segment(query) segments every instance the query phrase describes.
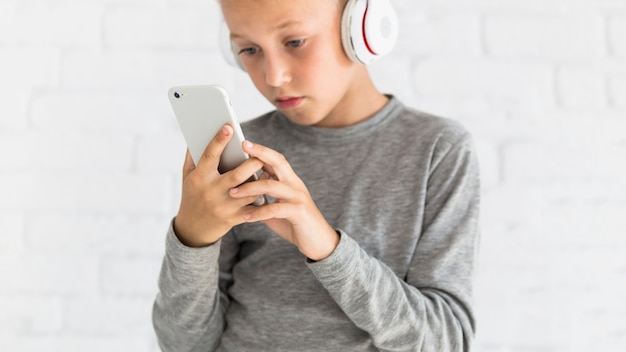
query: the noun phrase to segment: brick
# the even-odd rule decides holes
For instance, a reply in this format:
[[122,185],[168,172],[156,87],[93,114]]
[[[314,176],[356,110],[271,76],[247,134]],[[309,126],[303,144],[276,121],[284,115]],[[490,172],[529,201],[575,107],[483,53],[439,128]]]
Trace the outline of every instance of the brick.
[[[531,139],[537,139],[554,142],[565,148],[578,148],[582,146],[603,146],[621,143],[624,139],[624,130],[626,130],[626,122],[621,111],[604,109],[600,110],[592,109],[557,109],[553,110],[533,111],[518,111],[511,113],[510,121],[526,121],[530,126],[523,128],[523,126],[501,125],[494,126],[501,128],[506,139],[520,139],[527,136]],[[508,133],[511,128],[515,128],[512,134]],[[525,131],[522,133],[517,134],[517,131]]]
[[145,94],[136,92],[131,94],[116,93],[114,89],[110,89],[106,92],[87,92],[83,93],[62,91],[55,91],[40,95],[31,104],[31,118],[33,125],[39,129],[48,130],[58,130],[61,125],[63,129],[80,133],[88,132],[92,133],[116,133],[151,134],[157,131],[178,128],[171,108],[167,100],[167,89],[164,85],[160,94]]
[[41,351],[56,352],[79,351],[101,352],[116,351],[153,352],[153,338],[145,337],[122,337],[100,336],[79,336],[65,335],[47,336],[21,336],[8,339],[0,339],[0,347],[3,351],[20,352],[36,352]]
[[0,114],[0,131],[21,131],[27,129],[27,114],[30,96],[30,90],[23,88],[15,88],[6,86],[2,86],[0,89],[0,106],[2,106],[2,114]]
[[24,132],[26,133],[0,134],[0,159],[5,160],[0,166],[0,170],[22,170],[31,171],[54,170],[74,171],[87,170],[113,170],[130,169],[132,162],[132,154],[134,143],[131,136],[122,136],[95,134],[53,132],[55,133]]
[[3,314],[0,314],[0,330],[7,332],[12,332],[20,334],[31,334],[54,333],[59,331],[63,328],[62,309],[62,302],[59,298],[43,297],[24,297],[0,296],[0,310]]
[[609,18],[609,36],[611,48],[614,54],[621,57],[626,57],[626,16],[615,16]]
[[607,175],[609,177],[593,179],[564,179],[559,182],[543,186],[543,194],[546,200],[557,203],[562,203],[583,202],[587,204],[598,204],[609,203],[620,204],[626,202],[626,180],[620,178],[615,175],[611,176]]
[[519,58],[530,58],[544,60],[555,60],[562,61],[588,59],[598,59],[604,56],[607,51],[606,45],[604,23],[602,16],[590,14],[546,15],[528,15],[489,15],[485,21],[485,39],[488,52],[493,55]]
[[[481,236],[481,247],[485,246],[485,253],[481,255],[481,261],[485,270],[489,268],[496,270],[501,267],[503,261],[523,264],[523,260],[515,260],[515,258],[525,257],[526,252],[514,250],[530,241],[528,234],[537,233],[541,228],[544,200],[542,189],[536,186],[503,184],[484,191],[481,197],[481,225],[484,229]],[[511,247],[511,251],[506,250]]]
[[427,55],[466,55],[475,56],[481,53],[481,29],[479,17],[475,13],[451,12],[434,12],[410,10],[399,14],[400,28],[399,38],[393,54]]
[[17,10],[17,1],[4,1],[0,3],[0,48],[2,45],[6,45],[14,41],[10,36],[12,25],[14,24]]
[[95,255],[110,254],[148,254],[161,255],[164,251],[165,234],[174,213],[169,213],[163,216],[131,215],[114,215],[104,214],[48,212],[44,214],[30,215],[25,226],[23,238],[28,250],[43,253],[62,253],[74,255],[85,253],[91,253]]
[[538,126],[543,123],[545,108],[535,107],[533,108],[526,106],[524,110],[512,110],[513,103],[502,100],[488,99],[477,96],[473,97],[457,97],[429,94],[415,94],[414,103],[408,105],[419,110],[441,116],[458,120],[477,138],[482,138],[494,143],[502,143],[512,139],[529,138],[536,135]]
[[113,298],[85,298],[73,299],[67,303],[65,312],[66,330],[72,334],[89,336],[102,335],[124,337],[136,337],[141,336],[145,338],[154,334],[151,322],[152,306],[154,302],[154,297],[146,298],[136,298],[117,297]]
[[102,292],[105,296],[148,297],[154,297],[158,290],[157,283],[162,261],[162,256],[131,256],[109,255],[102,258],[101,284]]
[[3,284],[0,288],[0,294],[11,294],[50,295],[54,294],[67,295],[93,295],[97,288],[97,259],[91,256],[79,255],[74,256],[50,254],[38,254],[30,253],[17,259],[0,258],[0,275],[3,279]]
[[167,177],[111,173],[101,173],[79,172],[63,174],[38,172],[36,173],[20,172],[0,174],[0,194],[4,195],[0,200],[0,209],[44,210],[65,211],[100,211],[142,213],[159,213],[167,209],[168,196],[170,184]]
[[100,45],[100,27],[101,5],[93,2],[63,2],[29,1],[14,7],[7,19],[0,27],[0,42],[23,45],[41,45],[59,47],[78,47],[76,46],[95,48]]
[[378,90],[386,94],[392,94],[398,98],[404,103],[409,105],[414,103],[415,97],[414,90],[410,80],[405,79],[407,72],[410,72],[412,64],[411,57],[407,55],[403,56],[394,55],[385,57],[368,66],[368,70]]
[[554,98],[553,73],[550,67],[540,64],[512,61],[502,61],[469,59],[465,60],[457,59],[440,59],[424,60],[418,63],[414,74],[414,78],[417,94],[426,96],[445,97],[451,99],[488,99],[497,103],[507,103],[515,106],[521,104],[527,108],[540,108],[554,106]]
[[583,109],[601,109],[607,106],[607,99],[606,82],[605,77],[602,73],[590,68],[563,68],[557,71],[557,86],[559,102],[566,108]]
[[177,85],[206,84],[228,84],[235,69],[231,69],[219,53],[198,53],[194,52],[178,53],[164,52],[160,53],[136,51],[117,51],[101,54],[82,51],[75,51],[64,56],[61,70],[62,86],[69,89],[87,89],[100,91],[104,90],[127,95],[131,98],[137,94],[157,94],[166,99],[167,90],[172,86]]
[[171,133],[146,136],[142,138],[138,141],[137,154],[137,165],[139,171],[146,172],[167,172],[179,176],[182,172],[182,166],[184,162],[185,154],[187,147],[181,132],[177,131]]
[[610,98],[612,104],[617,107],[621,109],[621,110],[626,109],[626,74],[612,77],[609,78]]
[[[542,228],[489,226],[485,229],[481,249],[481,258],[490,258],[481,261],[477,289],[477,310],[482,322],[483,330],[490,331],[487,335],[490,343],[506,346],[525,344],[541,346],[565,346],[583,325],[586,335],[605,342],[616,331],[608,332],[606,323],[613,320],[609,317],[597,319],[597,312],[602,310],[607,301],[614,302],[620,301],[607,293],[613,292],[617,295],[625,290],[619,287],[619,270],[620,246],[610,249],[602,247],[581,247],[571,242],[568,230],[562,228],[557,232]],[[560,208],[546,208],[546,218],[551,216]],[[508,289],[494,291],[492,287],[493,281]],[[502,321],[502,313],[511,318]],[[576,304],[577,310],[570,309],[572,304]],[[597,235],[595,230],[589,237]],[[610,309],[619,311],[620,307]],[[573,222],[571,218],[565,222]]]
[[59,82],[60,50],[54,47],[4,47],[0,46],[0,58],[2,58],[2,65],[0,65],[0,76],[3,82],[10,82],[11,86],[2,88],[3,91],[8,90],[20,90],[25,89],[30,90],[34,87],[52,87],[57,86]]
[[540,184],[547,185],[568,180],[575,180],[580,181],[592,179],[610,181],[619,179],[626,171],[626,152],[624,148],[614,147],[604,147],[593,149],[583,146],[565,148],[554,142],[540,143],[512,144],[504,149],[504,178],[508,182],[538,185]]
[[[529,262],[534,262],[533,249],[539,242],[532,242],[528,240],[528,235],[538,230],[525,224],[514,225],[510,224],[501,224],[491,221],[483,227],[475,296],[477,314],[480,318],[483,334],[477,340],[488,341],[490,345],[515,346],[522,344],[535,344],[540,345],[548,342],[551,338],[546,341],[542,334],[535,334],[532,338],[520,341],[523,335],[519,335],[520,326],[526,323],[530,316],[536,314],[537,308],[529,304],[525,300],[533,290],[537,290],[535,286],[536,278],[540,274],[527,270]],[[545,317],[536,324],[542,324],[551,317]],[[494,290],[493,286],[496,281],[501,289]],[[549,308],[540,307],[548,314],[552,313]],[[513,206],[520,198],[506,204]],[[503,314],[509,317],[502,321]],[[521,218],[527,214],[516,214]]]
[[553,1],[548,2],[540,0],[520,0],[498,1],[488,0],[454,1],[424,0],[417,3],[409,0],[396,0],[393,4],[397,12],[402,13],[420,8],[430,11],[443,11],[447,12],[460,11],[489,12],[502,13],[525,13],[541,15],[542,14],[564,14],[562,15],[575,14],[579,15],[590,12],[601,12],[610,13],[613,11],[619,11],[624,9],[624,5],[621,1],[609,0],[585,0],[573,2],[567,2],[563,0]]
[[24,216],[22,213],[15,211],[0,211],[0,257],[9,258],[13,258],[18,257],[24,253],[24,231],[25,223]]
[[218,3],[211,1],[197,3],[192,6],[184,4],[168,8],[151,6],[133,6],[115,7],[105,13],[104,20],[104,40],[107,47],[112,48],[128,48],[207,49],[217,50],[218,46],[218,10]]
[[[616,249],[613,254],[606,251],[595,252],[568,248],[561,245],[554,247],[539,245],[532,251],[533,257],[532,264],[537,263],[536,268],[526,274],[534,279],[536,287],[525,293],[526,300],[521,304],[525,309],[519,316],[523,324],[520,328],[521,336],[534,336],[541,342],[553,340],[556,345],[566,346],[572,336],[584,330],[589,340],[583,339],[582,344],[590,344],[596,341],[605,341],[617,332],[606,325],[608,317],[599,318],[597,313],[603,310],[608,299],[616,298],[606,294],[616,290],[623,294],[623,290],[619,288],[620,276],[618,272],[611,273],[611,268],[603,257],[614,257],[619,253]],[[620,304],[616,304],[613,311],[619,311]],[[533,321],[542,323],[543,327],[534,325]],[[571,310],[572,304],[576,304],[577,310]],[[558,260],[554,259],[558,254]],[[546,334],[547,329],[550,333]]]
[[[603,253],[596,259],[592,259],[597,264],[603,263],[602,267],[606,269],[612,266],[613,274],[618,274],[621,261],[614,250],[626,249],[626,239],[623,235],[623,230],[626,226],[626,218],[624,214],[625,209],[620,200],[605,195],[604,201],[592,201],[578,197],[549,199],[553,193],[546,191],[546,200],[544,204],[545,215],[542,220],[544,233],[551,233],[555,235],[542,238],[542,242],[547,246],[556,247],[560,245],[564,247],[572,247],[580,250],[580,254],[591,255],[596,252]],[[580,184],[578,188],[584,188],[585,184]],[[567,187],[571,190],[576,187]],[[589,267],[581,270],[590,270]]]
[[474,142],[479,164],[481,188],[484,190],[490,189],[497,186],[500,182],[500,172],[501,167],[500,162],[500,158],[497,146],[490,142],[485,140],[475,138]]

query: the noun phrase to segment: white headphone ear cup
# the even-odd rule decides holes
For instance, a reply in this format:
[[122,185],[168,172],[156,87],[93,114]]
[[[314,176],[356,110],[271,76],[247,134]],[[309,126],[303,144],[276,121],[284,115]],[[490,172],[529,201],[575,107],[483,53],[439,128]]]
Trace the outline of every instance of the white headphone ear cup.
[[245,71],[243,66],[240,61],[231,41],[230,36],[229,30],[227,24],[222,20],[220,24],[219,33],[218,32],[219,38],[218,37],[220,51],[223,57],[228,64],[234,67],[240,68]]
[[365,17],[364,30],[368,47],[375,55],[380,56],[389,53],[393,48],[397,40],[398,34],[398,18],[393,8],[388,0],[369,0]]
[[342,40],[342,45],[346,54],[353,62],[367,64],[369,60],[367,58],[369,51],[365,46],[365,38],[363,37],[362,26],[362,21],[364,17],[367,6],[367,0],[348,0],[342,14],[341,30]]
[[389,53],[396,43],[398,34],[398,21],[396,13],[388,0],[349,0],[346,4],[342,17],[341,29],[342,39],[342,44],[347,55],[354,62],[365,64],[370,64],[385,54]]

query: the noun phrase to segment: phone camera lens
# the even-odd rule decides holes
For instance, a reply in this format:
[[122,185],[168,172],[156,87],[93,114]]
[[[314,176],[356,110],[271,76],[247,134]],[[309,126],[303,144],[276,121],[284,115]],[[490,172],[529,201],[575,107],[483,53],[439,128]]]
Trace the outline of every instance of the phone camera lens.
[[176,98],[180,98],[181,96],[178,92],[174,92],[174,97]]

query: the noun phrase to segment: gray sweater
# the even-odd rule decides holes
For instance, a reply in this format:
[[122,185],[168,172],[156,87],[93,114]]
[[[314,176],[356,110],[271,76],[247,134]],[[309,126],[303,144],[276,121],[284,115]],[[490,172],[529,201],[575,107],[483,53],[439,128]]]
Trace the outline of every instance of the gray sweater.
[[474,334],[475,323],[472,305],[472,288],[478,240],[479,185],[477,164],[471,138],[458,123],[406,108],[393,97],[377,115],[355,126],[333,129],[295,125],[279,112],[272,112],[242,125],[248,139],[274,149],[283,154],[308,188],[316,204],[327,220],[341,235],[338,247],[328,258],[318,262],[310,262],[293,246],[273,233],[261,223],[244,224],[234,228],[219,242],[209,247],[194,249],[180,244],[170,225],[166,240],[166,252],[159,280],[159,293],[154,304],[153,323],[162,351],[178,351],[469,351]]

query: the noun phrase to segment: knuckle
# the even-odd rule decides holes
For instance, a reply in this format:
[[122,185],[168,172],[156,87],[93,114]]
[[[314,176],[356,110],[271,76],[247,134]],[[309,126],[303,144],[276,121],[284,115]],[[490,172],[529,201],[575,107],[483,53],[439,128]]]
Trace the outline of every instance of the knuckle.
[[273,218],[277,216],[278,212],[278,204],[274,203],[272,204],[271,204],[266,207],[267,213],[267,215],[271,218]]
[[217,158],[219,158],[219,156],[214,148],[207,148],[207,149],[204,154],[203,152],[203,157],[208,160],[214,160]]
[[[201,197],[204,204],[211,204],[214,202],[215,198],[212,192],[206,191],[204,192],[202,192]],[[219,214],[220,212],[220,211],[219,207],[215,207],[215,212]]]
[[253,158],[251,159],[255,169],[258,170],[260,170],[264,165],[264,164],[260,159],[256,158]]
[[202,178],[198,177],[197,173],[192,173],[188,175],[186,179],[186,183],[193,189],[196,189],[200,187],[203,183],[203,182]]
[[279,162],[279,163],[283,164],[281,163],[285,163],[287,162],[286,158],[282,153],[278,153],[277,158]]
[[268,193],[275,193],[275,192],[277,188],[277,182],[273,180],[267,179],[263,181],[263,185],[268,191]]
[[246,177],[242,176],[243,172],[239,169],[235,169],[231,171],[225,174],[224,174],[226,182],[230,185],[238,185],[244,182]]
[[297,213],[300,214],[305,214],[306,212],[306,206],[304,204],[300,203],[298,204],[296,204],[294,208]]

